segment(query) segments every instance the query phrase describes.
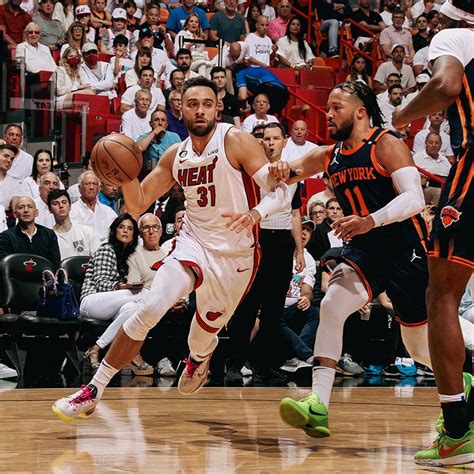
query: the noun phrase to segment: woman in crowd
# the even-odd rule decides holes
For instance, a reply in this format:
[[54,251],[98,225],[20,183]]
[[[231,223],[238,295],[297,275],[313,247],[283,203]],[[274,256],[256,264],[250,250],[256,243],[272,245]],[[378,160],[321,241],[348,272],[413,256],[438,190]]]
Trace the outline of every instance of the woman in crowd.
[[372,88],[372,81],[367,69],[367,62],[364,56],[360,55],[355,55],[351,62],[350,68],[350,72],[346,78],[346,81],[359,81],[363,82]]
[[60,52],[61,56],[68,47],[76,48],[81,55],[82,47],[88,41],[87,37],[86,30],[83,24],[78,22],[73,22],[70,26],[67,31],[66,36],[66,42],[61,48]]
[[258,17],[262,15],[262,11],[259,5],[257,4],[251,4],[247,10],[247,13],[245,18],[245,22],[246,30],[247,34],[256,32],[256,22]]
[[77,49],[69,46],[64,52],[59,63],[57,70],[56,95],[56,104],[57,108],[67,108],[72,106],[72,99],[75,94],[95,94],[95,91],[91,89],[90,84],[81,84],[80,81],[79,72],[81,61],[79,53]]
[[[34,199],[39,198],[39,185],[41,177],[45,174],[49,172],[54,172],[53,165],[53,159],[52,155],[50,151],[46,149],[38,149],[34,156],[31,176],[27,177],[24,181],[25,186],[28,188],[29,194]],[[64,186],[62,182],[60,182],[60,188],[64,190]]]
[[[117,217],[111,224],[108,242],[104,243],[94,254],[89,264],[82,287],[80,306],[81,317],[86,319],[115,320],[90,349],[85,354],[85,358],[89,359],[93,371],[97,370],[99,363],[99,351],[110,344],[125,320],[132,316],[140,299],[139,293],[143,285],[134,285],[126,283],[129,270],[128,259],[137,248],[139,231],[137,223],[130,214],[126,213]],[[144,361],[139,353],[131,363],[131,371],[136,375],[153,375],[153,368]]]
[[[261,11],[261,14],[267,17],[269,22],[275,19],[276,18],[276,14],[275,10],[273,6],[271,6],[271,1],[269,0],[256,0],[252,3],[259,7]],[[246,16],[247,18],[250,7],[248,7],[245,12],[245,18]]]
[[186,19],[183,26],[183,29],[176,35],[174,43],[174,51],[175,57],[180,48],[185,48],[191,50],[192,59],[191,70],[196,72],[205,77],[209,78],[210,69],[212,68],[212,64],[209,60],[209,57],[204,44],[198,44],[186,42],[186,39],[205,39],[204,33],[202,29],[199,17],[196,13],[191,13]]
[[312,69],[314,56],[309,45],[304,38],[305,34],[302,30],[300,18],[294,17],[288,23],[285,36],[279,39],[276,44],[278,47],[277,56],[281,64],[287,67],[290,67],[296,70],[307,69]]
[[52,18],[59,21],[62,27],[64,32],[68,31],[69,27],[74,21],[75,8],[76,0],[58,0],[55,5],[53,13]]
[[136,54],[134,67],[126,72],[125,76],[126,88],[138,84],[139,74],[141,69],[146,66],[151,66],[152,57],[152,53],[150,48],[146,47],[141,47]]

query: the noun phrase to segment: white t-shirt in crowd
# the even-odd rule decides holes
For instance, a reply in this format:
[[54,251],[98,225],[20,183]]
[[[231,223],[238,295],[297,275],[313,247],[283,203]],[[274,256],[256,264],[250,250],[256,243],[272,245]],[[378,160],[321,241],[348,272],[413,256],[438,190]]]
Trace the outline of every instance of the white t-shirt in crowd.
[[413,157],[415,164],[429,172],[438,176],[447,177],[451,169],[451,165],[449,161],[445,156],[440,153],[437,159],[434,159],[428,155],[423,150],[422,152],[416,153]]
[[305,268],[301,272],[297,272],[295,268],[296,261],[293,259],[293,276],[286,296],[285,307],[286,308],[297,303],[301,296],[301,290],[303,283],[307,284],[313,289],[315,282],[316,264],[314,259],[305,248],[303,250],[303,254],[305,262]]
[[16,59],[24,58],[26,71],[30,73],[37,73],[40,71],[48,71],[53,72],[56,70],[57,66],[48,47],[40,43],[39,42],[37,47],[24,42],[17,45],[15,56]]
[[[431,132],[427,129],[423,129],[418,132],[417,133],[414,138],[413,147],[413,152],[416,153],[425,151],[425,145],[426,137]],[[453,156],[454,154],[450,144],[450,139],[449,135],[440,130],[440,136],[442,144],[441,145],[440,153],[445,156]]]
[[38,215],[35,220],[36,223],[50,229],[55,225],[54,217],[49,210],[48,205],[39,197],[34,200],[38,211]]
[[135,109],[133,108],[124,113],[122,116],[121,132],[134,140],[135,140],[140,136],[151,131],[150,121],[152,113],[150,109],[147,113],[146,117],[142,118],[137,115]]
[[[150,111],[155,111],[159,105],[165,108],[166,104],[165,98],[161,90],[155,86],[152,86],[150,89],[152,95],[152,99],[150,107]],[[138,84],[130,87],[124,92],[121,99],[121,103],[134,106],[135,102],[135,95],[137,91],[141,90],[141,88]]]
[[10,209],[10,202],[12,197],[19,196],[30,196],[27,189],[22,180],[17,179],[8,175],[2,180],[0,180],[0,204],[6,209]]
[[98,239],[102,242],[106,241],[109,235],[110,225],[117,216],[115,212],[109,207],[101,203],[97,200],[94,211],[87,206],[82,199],[79,200],[71,206],[71,211],[70,216],[71,220],[75,221],[93,228]]
[[100,242],[95,233],[94,229],[88,226],[80,224],[76,222],[72,222],[71,229],[67,232],[58,232],[54,229],[53,229],[57,237],[60,253],[61,260],[73,256],[92,256],[94,252],[99,248]]
[[10,169],[7,174],[17,179],[24,180],[31,175],[32,171],[33,163],[33,156],[23,150],[19,149],[18,153],[13,160],[12,165]]
[[277,41],[276,45],[278,46],[277,55],[281,56],[288,60],[292,64],[298,64],[305,63],[311,60],[315,57],[306,41],[304,43],[306,54],[306,58],[302,58],[299,51],[298,46],[298,42],[290,40],[286,35]]
[[245,38],[245,42],[248,46],[247,57],[252,57],[269,66],[270,64],[270,56],[272,52],[272,42],[269,36],[260,37],[255,33],[251,33]]
[[283,150],[281,159],[290,162],[300,158],[305,154],[310,151],[318,147],[319,146],[307,140],[305,142],[303,145],[298,145],[293,141],[291,137],[287,140],[287,144]]
[[278,120],[275,116],[268,114],[267,113],[267,118],[266,120],[262,119],[258,119],[255,114],[252,114],[247,117],[243,122],[241,128],[244,131],[251,133],[254,127],[261,124],[263,125],[274,122],[278,122]]

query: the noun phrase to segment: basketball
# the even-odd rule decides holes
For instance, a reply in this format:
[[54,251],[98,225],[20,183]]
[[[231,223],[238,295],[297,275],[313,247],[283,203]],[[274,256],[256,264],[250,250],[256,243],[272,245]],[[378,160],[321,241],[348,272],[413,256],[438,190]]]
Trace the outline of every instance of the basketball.
[[91,165],[94,172],[100,179],[109,184],[120,185],[128,183],[138,176],[142,168],[143,160],[141,150],[135,141],[123,134],[119,133],[113,133],[99,140],[93,148],[91,154]]

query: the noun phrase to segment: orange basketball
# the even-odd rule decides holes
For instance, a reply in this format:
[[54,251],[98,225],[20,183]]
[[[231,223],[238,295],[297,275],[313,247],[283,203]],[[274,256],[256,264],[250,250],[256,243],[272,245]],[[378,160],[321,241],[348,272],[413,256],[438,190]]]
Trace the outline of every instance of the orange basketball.
[[131,181],[138,176],[142,168],[143,160],[141,150],[135,141],[123,134],[119,133],[113,133],[99,140],[93,148],[91,154],[91,165],[94,172],[100,179],[109,184],[120,185],[127,183]]

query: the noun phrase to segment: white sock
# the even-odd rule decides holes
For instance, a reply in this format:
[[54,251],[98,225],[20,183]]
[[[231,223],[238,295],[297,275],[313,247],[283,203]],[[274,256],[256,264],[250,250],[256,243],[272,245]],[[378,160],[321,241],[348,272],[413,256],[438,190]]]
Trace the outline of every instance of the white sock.
[[312,378],[312,391],[318,395],[321,401],[327,409],[329,405],[333,383],[335,378],[335,369],[327,367],[317,366],[313,367]]
[[439,394],[440,403],[448,403],[465,401],[466,400],[464,391],[462,393],[454,395],[447,395]]
[[98,391],[96,399],[98,400],[100,399],[106,387],[114,376],[119,370],[111,366],[103,359],[95,375],[90,383],[96,387]]

